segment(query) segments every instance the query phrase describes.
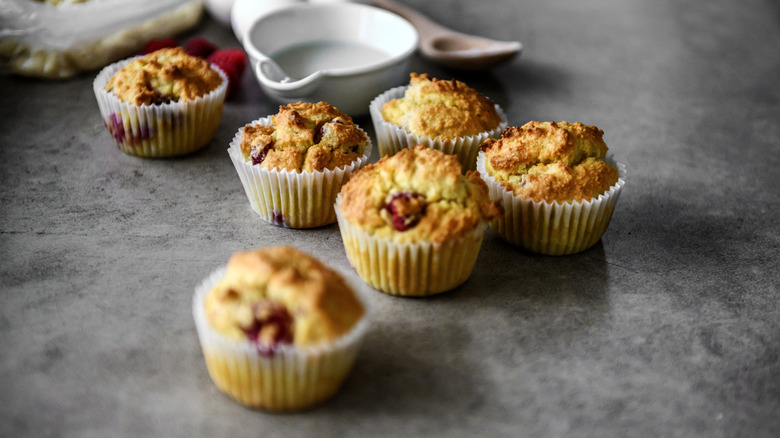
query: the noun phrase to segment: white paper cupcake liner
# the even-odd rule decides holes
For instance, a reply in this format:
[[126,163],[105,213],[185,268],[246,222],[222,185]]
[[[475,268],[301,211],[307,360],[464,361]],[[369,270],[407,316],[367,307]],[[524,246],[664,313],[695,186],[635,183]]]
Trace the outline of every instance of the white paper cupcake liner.
[[172,102],[156,105],[138,105],[121,101],[114,93],[105,90],[105,86],[113,75],[120,69],[139,57],[135,57],[108,65],[98,74],[93,83],[93,88],[104,123],[122,152],[131,155],[145,157],[163,157],[184,155],[195,151],[207,145],[214,136],[218,127],[227,90],[228,80],[224,72],[212,66],[222,79],[222,83],[214,90],[194,100],[185,102]]
[[374,236],[349,223],[344,217],[339,208],[341,197],[337,198],[335,209],[342,238],[348,259],[362,279],[375,289],[392,295],[424,297],[448,291],[464,283],[472,273],[487,226],[487,222],[482,222],[471,232],[463,237],[442,243],[423,242],[419,243],[396,243],[386,238]]
[[[294,228],[310,228],[322,226],[337,222],[333,206],[342,185],[347,182],[352,174],[367,164],[372,150],[371,140],[368,136],[363,155],[349,165],[331,170],[308,172],[301,172],[275,169],[269,170],[253,164],[245,160],[240,149],[243,126],[235,135],[228,149],[229,155],[236,169],[252,208],[264,221],[279,226]],[[247,125],[269,125],[272,121],[270,116],[255,121]]]
[[272,356],[261,356],[249,341],[238,342],[223,336],[210,326],[205,316],[204,299],[210,289],[224,276],[225,267],[214,272],[197,286],[193,298],[193,316],[209,375],[219,389],[243,405],[254,408],[279,412],[301,410],[321,403],[334,395],[351,370],[370,323],[372,305],[364,285],[347,274],[341,274],[353,290],[365,309],[365,314],[348,333],[332,342],[315,346],[297,347],[293,345],[280,345]]
[[477,160],[477,170],[488,186],[491,199],[501,200],[505,211],[504,215],[491,221],[490,226],[501,238],[514,245],[535,253],[550,255],[566,255],[581,252],[593,246],[601,237],[607,229],[621,192],[626,182],[626,168],[624,164],[605,160],[618,169],[618,182],[596,198],[588,201],[560,203],[556,202],[536,201],[516,195],[498,182],[485,169],[485,154],[480,151]]
[[464,172],[468,170],[474,170],[476,165],[476,157],[482,142],[488,138],[498,138],[501,132],[507,125],[507,119],[505,114],[499,106],[495,105],[496,110],[501,119],[501,123],[495,129],[478,134],[480,135],[461,137],[454,139],[433,138],[426,136],[419,136],[409,132],[397,125],[384,121],[381,111],[384,104],[394,99],[402,98],[409,85],[392,88],[372,100],[369,106],[369,110],[375,130],[380,157],[386,155],[393,155],[405,148],[413,148],[417,143],[446,153],[457,156]]

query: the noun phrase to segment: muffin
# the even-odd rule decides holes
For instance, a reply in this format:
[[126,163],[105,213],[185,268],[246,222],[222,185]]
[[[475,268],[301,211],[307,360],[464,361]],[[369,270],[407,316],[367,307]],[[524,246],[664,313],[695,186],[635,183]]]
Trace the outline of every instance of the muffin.
[[487,138],[497,137],[506,125],[506,118],[501,108],[479,92],[454,79],[447,81],[431,78],[426,74],[411,73],[409,85],[391,89],[374,99],[369,108],[375,129],[380,155],[392,155],[403,149],[410,148],[419,144],[450,154],[456,155],[464,170],[473,170],[480,144]]
[[404,149],[393,156],[386,156],[355,173],[348,183],[342,187],[336,206],[339,225],[347,255],[352,265],[363,279],[374,288],[393,295],[426,296],[450,290],[465,282],[473,270],[488,222],[502,213],[500,203],[489,200],[487,187],[475,172],[467,172],[465,176],[456,157],[418,144],[412,149]]
[[180,47],[157,50],[147,55],[118,62],[105,67],[98,75],[93,84],[99,107],[106,126],[121,150],[126,154],[147,157],[161,157],[183,155],[196,151],[209,143],[216,132],[220,119],[228,83],[226,74],[203,59],[189,55]]
[[509,127],[502,131],[501,139],[488,139],[482,144],[477,163],[478,171],[489,187],[492,198],[501,200],[505,214],[490,221],[491,228],[505,240],[532,252],[550,255],[572,254],[586,250],[595,244],[607,229],[625,181],[625,166],[605,158],[609,149],[603,139],[603,131],[594,126],[563,122],[538,122],[532,121],[520,127]]
[[229,147],[228,152],[238,173],[252,208],[264,220],[275,225],[294,228],[308,228],[322,226],[336,222],[333,205],[341,187],[349,178],[352,173],[366,164],[370,156],[372,145],[368,136],[345,114],[326,102],[312,103],[300,102],[279,107],[279,112],[275,115],[257,120],[241,128],[236,134]]
[[291,247],[278,246],[233,254],[225,268],[215,272],[197,287],[193,301],[193,313],[208,372],[219,389],[242,404],[254,408],[275,411],[293,411],[307,408],[322,402],[334,395],[352,367],[368,325],[369,307],[364,294],[344,277],[314,258]]

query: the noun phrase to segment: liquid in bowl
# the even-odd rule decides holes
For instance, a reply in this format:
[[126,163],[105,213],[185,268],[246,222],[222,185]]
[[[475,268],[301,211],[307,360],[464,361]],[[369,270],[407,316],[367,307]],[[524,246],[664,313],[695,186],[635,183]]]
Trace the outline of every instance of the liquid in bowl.
[[346,68],[358,68],[375,64],[389,58],[391,55],[375,47],[356,42],[334,41],[312,41],[283,48],[270,56],[293,80],[300,80],[318,71]]

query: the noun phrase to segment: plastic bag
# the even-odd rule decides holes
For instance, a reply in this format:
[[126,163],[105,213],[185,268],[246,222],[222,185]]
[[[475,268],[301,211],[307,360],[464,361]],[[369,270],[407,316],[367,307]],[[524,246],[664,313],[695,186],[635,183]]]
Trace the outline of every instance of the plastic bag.
[[202,0],[92,0],[82,3],[62,4],[57,6],[26,0],[0,0],[0,67],[3,71],[22,75],[46,78],[68,78],[81,72],[95,70],[117,60],[136,54],[148,40],[171,36],[194,26],[200,19],[203,9]]

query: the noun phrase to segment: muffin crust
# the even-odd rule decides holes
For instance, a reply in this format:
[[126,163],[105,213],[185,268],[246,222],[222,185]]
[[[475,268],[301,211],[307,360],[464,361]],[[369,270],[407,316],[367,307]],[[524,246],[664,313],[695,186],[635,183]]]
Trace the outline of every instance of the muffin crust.
[[139,105],[149,105],[173,102],[184,102],[193,100],[206,94],[217,88],[223,81],[222,77],[212,68],[209,62],[201,58],[190,56],[180,47],[162,49],[151,53],[145,56],[134,60],[122,68],[110,78],[105,87],[106,91],[112,92],[122,101]]
[[487,187],[476,172],[469,172],[464,176],[457,157],[418,145],[413,149],[405,149],[393,156],[384,156],[377,163],[369,165],[359,171],[342,187],[340,209],[347,221],[378,237],[392,238],[396,243],[433,242],[442,242],[463,236],[475,229],[479,223],[498,216],[503,210],[497,201],[490,201]]
[[493,103],[485,96],[461,82],[453,79],[448,81],[429,78],[428,74],[410,73],[410,85],[403,98],[391,100],[382,107],[381,114],[384,120],[415,134],[432,138],[453,138],[476,135],[494,129],[502,122]]
[[233,340],[242,341],[250,337],[252,341],[269,348],[280,341],[298,346],[314,345],[334,340],[348,332],[365,313],[364,307],[342,277],[316,259],[291,247],[277,246],[258,250],[235,253],[229,261],[225,275],[206,296],[204,305],[207,321],[216,331]]
[[355,125],[351,118],[326,102],[312,103],[301,102],[279,107],[279,112],[271,118],[271,126],[258,125],[245,127],[242,132],[240,148],[244,159],[264,168],[307,172],[329,170],[348,165],[361,156],[368,141],[367,135]]
[[507,127],[502,133],[501,139],[488,139],[480,146],[485,155],[486,171],[505,187],[517,195],[537,201],[560,202],[590,200],[608,189],[618,181],[618,171],[603,160],[608,148],[603,139],[603,131],[594,126],[564,122],[540,122],[532,121],[520,127]]

